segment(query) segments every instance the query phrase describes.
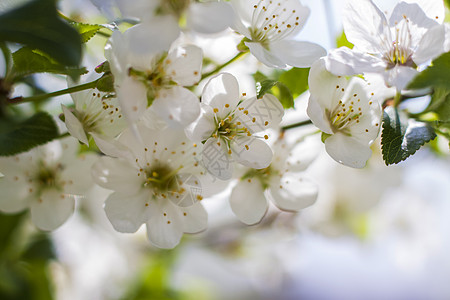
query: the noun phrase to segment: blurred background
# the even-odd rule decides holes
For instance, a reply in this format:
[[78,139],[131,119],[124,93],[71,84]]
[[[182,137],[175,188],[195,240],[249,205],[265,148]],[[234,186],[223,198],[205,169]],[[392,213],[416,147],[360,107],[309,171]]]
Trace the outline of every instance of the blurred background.
[[[15,215],[0,214],[0,299],[50,299],[73,300],[122,299],[126,300],[167,299],[223,300],[228,299],[275,299],[350,300],[354,299],[437,300],[450,299],[450,258],[450,160],[448,143],[439,139],[432,142],[406,161],[386,168],[382,159],[378,141],[373,144],[373,154],[366,168],[358,170],[339,165],[325,154],[319,135],[308,137],[300,156],[317,156],[305,173],[319,185],[319,197],[316,204],[296,214],[281,212],[272,206],[260,224],[252,226],[243,225],[233,215],[228,203],[229,189],[213,198],[203,200],[209,214],[209,227],[204,233],[185,236],[179,246],[172,250],[160,250],[150,245],[143,229],[134,234],[122,234],[114,231],[101,208],[109,192],[98,187],[91,190],[88,196],[77,203],[77,212],[68,222],[50,234],[38,232],[30,222],[26,213]],[[328,49],[336,48],[336,40],[342,35],[341,12],[344,0],[301,0],[312,12],[298,39],[316,42]],[[216,37],[184,37],[201,46],[207,56],[219,62],[233,56],[240,37],[231,32]],[[59,7],[66,16],[89,23],[107,23],[99,10],[89,0],[60,0]],[[238,76],[242,88],[250,93],[254,88],[251,72],[265,69],[249,56],[246,62],[224,69]],[[104,60],[103,49],[106,38],[96,37],[87,43],[84,65],[90,70]],[[307,92],[296,99],[295,108],[286,113],[285,125],[306,119],[306,105],[309,96]],[[44,90],[51,91],[66,88],[64,77],[38,75],[36,79]],[[57,114],[61,103],[70,102],[70,97],[62,96],[47,104],[47,109]],[[314,128],[290,130],[287,138],[296,139]],[[19,85],[14,92],[20,96],[32,92]],[[374,1],[384,7],[392,5],[391,1]]]

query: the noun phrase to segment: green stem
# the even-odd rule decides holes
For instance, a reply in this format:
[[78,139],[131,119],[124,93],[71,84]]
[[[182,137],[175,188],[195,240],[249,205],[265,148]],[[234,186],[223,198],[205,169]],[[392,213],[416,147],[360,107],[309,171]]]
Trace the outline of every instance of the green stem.
[[98,80],[95,80],[95,81],[68,88],[63,90],[53,92],[45,94],[38,95],[27,97],[18,97],[10,99],[7,99],[7,103],[10,104],[19,104],[29,102],[38,101],[62,95],[76,92],[88,89],[95,88],[97,85]]
[[213,70],[209,72],[202,74],[201,80],[205,79],[206,78],[217,73],[224,68],[240,58],[242,56],[248,52],[240,52],[228,61],[223,64],[218,66]]
[[307,125],[312,124],[312,121],[310,120],[307,120],[303,121],[289,125],[285,126],[281,128],[281,131],[284,131],[295,128]]
[[401,102],[402,98],[401,92],[399,91],[398,90],[394,98],[394,107],[398,107]]

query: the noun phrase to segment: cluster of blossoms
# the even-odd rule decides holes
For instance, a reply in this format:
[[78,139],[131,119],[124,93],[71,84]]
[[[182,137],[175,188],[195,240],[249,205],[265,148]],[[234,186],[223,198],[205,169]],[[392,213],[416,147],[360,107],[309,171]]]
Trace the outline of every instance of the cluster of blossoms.
[[[314,43],[294,40],[306,21],[311,11],[297,0],[233,0],[229,2],[174,0],[139,0],[128,2],[118,0],[100,8],[106,12],[117,6],[124,17],[137,19],[139,23],[122,32],[116,29],[106,43],[105,56],[114,79],[114,92],[103,92],[93,89],[72,94],[74,107],[62,106],[66,127],[72,138],[37,148],[27,153],[0,159],[1,187],[0,211],[17,212],[29,207],[33,222],[42,230],[52,230],[64,223],[74,210],[75,199],[86,192],[92,181],[84,175],[90,173],[96,184],[112,191],[105,201],[105,212],[113,227],[119,232],[134,233],[145,223],[149,240],[158,247],[171,248],[176,246],[184,233],[194,233],[207,229],[207,212],[200,201],[223,191],[231,183],[230,206],[237,218],[247,224],[259,223],[266,213],[270,202],[283,211],[299,211],[315,203],[318,193],[316,185],[302,173],[309,164],[292,158],[296,145],[283,141],[283,134],[277,135],[285,112],[280,100],[271,93],[249,95],[241,90],[236,77],[218,68],[215,73],[202,74],[203,52],[198,46],[185,42],[193,33],[218,34],[229,28],[244,36],[238,50],[250,54],[269,68],[310,67],[308,115],[313,124],[321,131],[326,151],[337,162],[356,168],[363,168],[372,154],[370,147],[379,134],[382,118],[381,93],[394,86],[399,94],[425,64],[445,51],[444,7],[441,1],[401,1],[388,16],[370,0],[349,0],[344,10],[344,30],[348,39],[356,47],[334,49],[328,55],[325,49]],[[77,155],[76,139],[87,145],[95,145],[102,154]],[[360,76],[348,76],[368,73],[382,74],[386,87],[368,82]],[[197,86],[202,81],[204,86],[200,92]]]

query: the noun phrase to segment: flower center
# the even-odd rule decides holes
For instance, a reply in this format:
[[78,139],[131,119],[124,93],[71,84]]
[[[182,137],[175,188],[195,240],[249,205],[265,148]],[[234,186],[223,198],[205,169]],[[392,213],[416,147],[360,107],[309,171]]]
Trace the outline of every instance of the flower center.
[[174,178],[175,178],[179,170],[174,170],[167,165],[163,164],[164,165],[157,165],[144,171],[146,179],[144,186],[161,193],[161,192],[165,192],[173,190],[176,187],[174,186],[175,182]]
[[157,15],[158,14],[164,14],[162,15],[171,14],[177,16],[177,18],[180,18],[183,14],[189,5],[190,4],[190,0],[160,0],[160,4],[156,10]]
[[411,48],[411,35],[408,24],[409,24],[409,20],[404,15],[404,20],[401,21],[401,24],[396,24],[396,27],[394,28],[395,34],[395,40],[389,45],[387,45],[388,51],[385,52],[383,56],[384,59],[387,63],[387,69],[391,69],[398,65],[411,67],[415,68],[417,67],[412,59],[413,52]]
[[[219,119],[217,115],[218,111],[217,108],[213,110],[215,114],[214,117],[216,126],[216,130],[211,136],[215,138],[220,138],[226,143],[228,151],[231,155],[231,141],[237,137],[242,136],[252,136],[251,132],[239,121],[234,119],[234,112],[230,113],[227,117],[223,119]],[[246,112],[244,110],[244,115]],[[220,141],[219,144],[220,147]]]
[[63,170],[63,166],[60,164],[58,164],[52,168],[48,166],[45,162],[41,161],[39,163],[39,167],[38,171],[35,176],[35,179],[38,183],[38,185],[42,190],[48,188],[60,188],[60,184],[58,176],[61,171]]
[[277,40],[283,39],[291,34],[299,24],[300,17],[298,11],[285,8],[282,4],[283,1],[276,1],[262,0],[256,5],[254,5],[251,28],[249,28],[252,40],[261,43],[267,50],[269,46],[269,43]]
[[348,127],[360,122],[360,118],[363,114],[362,109],[359,104],[361,100],[357,99],[351,101],[348,106],[341,99],[338,103],[335,108],[331,112],[327,110],[327,112],[333,132],[342,132],[350,135]]
[[251,169],[241,178],[242,180],[255,178],[259,180],[263,187],[263,189],[267,189],[269,186],[270,179],[275,175],[279,173],[278,171],[274,169],[270,164],[269,166],[263,169]]

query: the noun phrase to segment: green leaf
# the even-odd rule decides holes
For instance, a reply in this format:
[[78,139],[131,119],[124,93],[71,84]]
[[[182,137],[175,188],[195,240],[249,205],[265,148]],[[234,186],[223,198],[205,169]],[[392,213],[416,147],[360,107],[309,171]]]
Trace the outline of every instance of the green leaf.
[[418,89],[431,87],[434,88],[441,88],[445,89],[450,90],[450,52],[447,52],[439,57],[433,61],[433,65],[418,74],[408,86],[409,89]]
[[268,80],[269,79],[266,75],[259,71],[258,71],[252,75],[252,76],[256,83],[257,82],[261,82],[265,80]]
[[48,113],[40,112],[25,121],[14,126],[7,131],[0,134],[0,156],[8,156],[27,151],[34,147],[44,144],[58,137],[58,129],[56,124],[52,117]]
[[308,89],[308,84],[309,68],[293,68],[281,74],[278,80],[284,84],[290,91],[293,97],[294,98],[298,98],[297,97]]
[[355,46],[350,42],[347,40],[344,30],[341,35],[337,37],[336,42],[337,47],[347,47],[351,49]]
[[81,40],[83,44],[84,43],[88,42],[92,37],[94,37],[97,32],[105,26],[97,24],[92,24],[78,23],[72,22],[71,25],[75,27],[81,36]]
[[76,29],[58,17],[56,7],[56,1],[52,0],[32,0],[21,6],[6,12],[0,16],[0,41],[6,41],[24,44],[34,49],[38,49],[46,53],[61,64],[73,66],[79,65],[82,56],[81,39]]
[[383,122],[383,126],[381,140],[383,158],[386,164],[387,165],[399,163],[415,153],[423,145],[436,137],[436,135],[432,127],[426,123],[421,122],[411,119],[407,119],[394,108],[389,107],[384,111]]
[[257,98],[262,98],[266,93],[270,93],[277,97],[280,102],[283,106],[286,109],[290,108],[294,106],[294,100],[292,94],[287,86],[281,82],[274,80],[267,79],[261,82],[257,82],[256,84]]
[[113,92],[115,91],[114,86],[114,76],[111,74],[113,73],[105,73],[98,81],[96,86],[99,91],[104,92]]
[[86,68],[69,67],[59,63],[46,56],[46,55],[37,51],[27,47],[23,47],[17,51],[12,54],[13,59],[14,63],[14,68],[17,73],[21,75],[29,75],[35,73],[48,73],[63,74],[68,75],[75,79],[81,75],[87,73]]

